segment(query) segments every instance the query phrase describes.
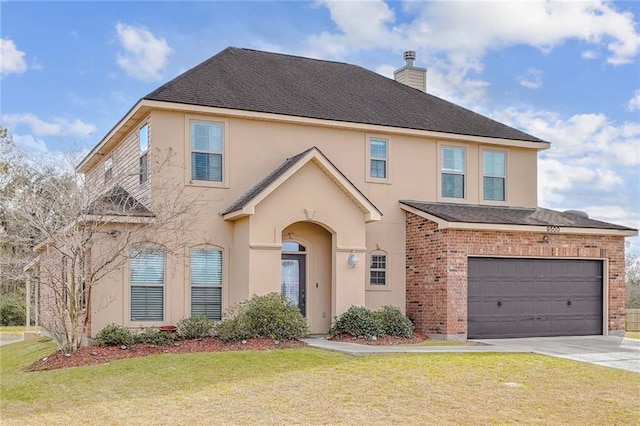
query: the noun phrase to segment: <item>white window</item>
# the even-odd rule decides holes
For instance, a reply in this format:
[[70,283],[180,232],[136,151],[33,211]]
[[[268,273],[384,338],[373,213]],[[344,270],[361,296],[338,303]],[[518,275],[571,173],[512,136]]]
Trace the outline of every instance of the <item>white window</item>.
[[464,198],[465,194],[465,152],[464,148],[444,147],[441,151],[441,155],[442,197],[453,198]]
[[370,166],[370,178],[387,179],[388,172],[387,168],[388,164],[387,155],[387,140],[381,139],[375,139],[371,138],[369,142]]
[[165,255],[164,250],[158,249],[135,249],[131,251],[130,268],[130,303],[131,311],[130,315],[131,321],[163,321],[164,317],[164,295],[165,273]]
[[214,249],[192,249],[190,252],[190,270],[191,292],[191,315],[204,315],[211,320],[218,321],[222,319],[222,251]]
[[484,200],[497,201],[505,201],[505,175],[506,177],[505,166],[506,156],[504,152],[488,151],[483,151],[483,196]]
[[223,150],[224,145],[223,124],[219,123],[196,121],[190,121],[190,128],[191,166],[191,179],[195,181],[202,181],[223,182]]
[[112,173],[113,167],[113,161],[112,157],[110,157],[105,160],[104,165],[104,181],[105,183],[109,182],[112,178],[113,172]]
[[138,133],[139,139],[139,163],[140,167],[139,176],[139,181],[141,184],[148,181],[148,150],[149,144],[148,131],[148,127],[146,124],[140,128]]
[[387,285],[387,257],[385,253],[372,253],[370,256],[370,261],[369,265],[370,271],[370,285],[381,286]]

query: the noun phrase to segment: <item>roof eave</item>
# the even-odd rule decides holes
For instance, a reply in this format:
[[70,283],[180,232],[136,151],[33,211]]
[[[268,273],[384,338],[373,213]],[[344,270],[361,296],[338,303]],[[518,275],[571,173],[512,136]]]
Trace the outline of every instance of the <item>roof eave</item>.
[[149,110],[148,101],[144,99],[140,99],[116,124],[101,140],[76,166],[76,172],[81,173],[86,173],[98,160],[95,158],[99,155],[103,155],[110,151],[115,143],[131,129],[133,122],[138,122]]
[[325,119],[255,111],[216,107],[156,100],[143,99],[139,102],[151,109],[160,109],[194,113],[210,114],[235,118],[240,118],[296,124],[303,124],[324,127],[329,127],[353,130],[359,130],[429,138],[433,139],[466,142],[473,142],[485,144],[519,147],[540,150],[550,149],[551,143],[544,141],[533,141],[458,134],[427,130],[423,130],[382,125]]
[[510,224],[480,223],[460,222],[452,221],[427,213],[415,208],[401,203],[400,207],[406,211],[434,222],[438,225],[438,229],[467,230],[495,231],[516,232],[544,233],[563,234],[594,235],[599,235],[629,237],[638,236],[638,230],[632,229],[619,229],[597,228],[577,227],[573,226],[563,227],[555,227],[554,231],[550,232],[547,225],[524,225]]

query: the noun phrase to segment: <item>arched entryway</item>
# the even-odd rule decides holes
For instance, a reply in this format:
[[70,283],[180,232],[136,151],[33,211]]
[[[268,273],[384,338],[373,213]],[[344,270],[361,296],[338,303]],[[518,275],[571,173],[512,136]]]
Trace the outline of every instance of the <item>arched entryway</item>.
[[287,226],[282,233],[281,276],[281,292],[296,304],[308,321],[311,333],[324,333],[328,331],[331,325],[332,269],[332,234],[320,225],[312,222],[305,221],[295,223]]

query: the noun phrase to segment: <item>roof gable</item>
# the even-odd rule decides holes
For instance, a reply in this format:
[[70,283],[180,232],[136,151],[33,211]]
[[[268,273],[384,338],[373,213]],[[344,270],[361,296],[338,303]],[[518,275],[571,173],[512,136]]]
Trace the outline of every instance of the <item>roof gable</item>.
[[254,214],[257,205],[306,164],[310,162],[316,163],[331,180],[365,213],[367,222],[381,220],[382,214],[378,208],[363,194],[357,188],[317,147],[313,147],[303,152],[287,158],[265,177],[243,194],[220,214],[227,220],[232,220]]
[[358,66],[342,63],[230,47],[165,84],[147,95],[143,99],[286,115],[439,132],[462,135],[546,143],[542,140],[429,94],[422,92]]

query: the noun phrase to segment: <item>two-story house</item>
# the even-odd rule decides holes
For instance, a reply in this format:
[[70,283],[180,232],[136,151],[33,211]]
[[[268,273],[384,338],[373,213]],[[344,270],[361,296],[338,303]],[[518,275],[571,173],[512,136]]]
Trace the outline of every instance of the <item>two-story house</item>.
[[[447,339],[621,333],[624,329],[624,236],[638,235],[636,230],[590,219],[579,212],[555,212],[537,207],[537,153],[550,147],[549,143],[426,93],[426,70],[414,66],[415,53],[407,52],[394,81],[355,65],[237,48],[228,48],[141,98],[76,168],[97,191],[122,191],[137,201],[131,215],[145,217],[160,213],[165,195],[155,189],[156,182],[172,182],[179,193],[204,200],[204,207],[193,213],[180,250],[166,250],[155,242],[127,248],[137,255],[102,281],[93,291],[92,335],[111,322],[131,327],[171,324],[198,312],[218,321],[227,308],[258,293],[281,292],[299,306],[314,334],[328,331],[332,319],[354,304],[376,309],[387,304],[400,307],[423,333]],[[172,167],[151,171],[153,156],[171,152]]]

